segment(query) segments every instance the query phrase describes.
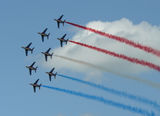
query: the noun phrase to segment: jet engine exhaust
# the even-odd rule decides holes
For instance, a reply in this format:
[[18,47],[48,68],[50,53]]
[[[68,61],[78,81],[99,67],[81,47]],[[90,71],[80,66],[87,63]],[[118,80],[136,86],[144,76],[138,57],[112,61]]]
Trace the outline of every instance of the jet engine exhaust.
[[98,48],[94,46],[88,45],[83,43],[77,42],[70,40],[69,41],[69,42],[79,45],[92,49],[106,54],[116,57],[122,59],[126,60],[133,63],[140,64],[144,66],[146,66],[150,68],[154,69],[160,72],[160,66],[154,64],[143,60],[139,60],[139,59],[126,56],[122,54],[118,54],[114,52],[109,51],[109,50]]
[[82,97],[88,99],[97,101],[105,104],[108,105],[119,108],[124,110],[128,110],[128,111],[140,114],[146,116],[155,116],[155,114],[152,110],[152,112],[147,112],[149,111],[140,108],[129,106],[131,105],[126,105],[116,102],[115,102],[111,100],[106,99],[102,97],[93,95],[87,94],[80,92],[69,90],[55,87],[44,85],[42,85],[42,87],[50,89],[61,92],[73,95]]
[[151,53],[154,55],[158,56],[159,58],[160,56],[160,50],[155,49],[151,47],[139,44],[140,43],[135,43],[135,42],[122,37],[120,37],[110,34],[96,30],[88,27],[83,26],[69,22],[65,21],[66,23],[77,27],[80,28],[90,31],[95,33],[109,38],[112,39],[116,40],[123,43],[127,44],[136,48],[138,48],[146,52]]
[[121,72],[114,71],[105,67],[94,65],[96,64],[92,64],[84,61],[79,60],[64,56],[56,55],[56,54],[53,56],[57,57],[67,60],[73,62],[83,65],[85,65],[99,70],[102,71],[111,73],[124,78],[130,79],[135,81],[140,82],[142,83],[150,86],[157,89],[160,89],[160,84],[158,83],[153,82],[149,80],[143,79],[140,77],[133,76],[121,73]]

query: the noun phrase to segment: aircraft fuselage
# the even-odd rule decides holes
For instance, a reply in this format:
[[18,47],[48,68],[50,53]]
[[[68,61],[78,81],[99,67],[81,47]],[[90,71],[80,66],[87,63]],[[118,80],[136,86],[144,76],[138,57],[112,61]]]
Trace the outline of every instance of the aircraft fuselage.
[[25,66],[28,68],[32,70],[36,70],[36,68],[29,66]]
[[64,21],[56,19],[54,20],[60,23],[64,23]]
[[63,42],[67,42],[69,40],[67,40],[60,38],[56,38],[59,40]]
[[23,49],[26,49],[24,50],[32,51],[32,49],[27,47]]
[[38,32],[38,34],[40,34],[42,36],[49,36],[47,34]]
[[40,87],[41,85],[36,84],[32,83],[29,84],[32,85],[34,87]]
[[45,72],[49,75],[50,79],[53,75],[56,80],[56,75],[58,74],[50,72],[49,72]]
[[26,50],[31,51],[32,49],[28,47],[20,47]]
[[53,76],[53,73],[49,72],[45,72],[50,76]]
[[42,52],[43,54],[48,56],[52,56],[53,55],[45,52]]

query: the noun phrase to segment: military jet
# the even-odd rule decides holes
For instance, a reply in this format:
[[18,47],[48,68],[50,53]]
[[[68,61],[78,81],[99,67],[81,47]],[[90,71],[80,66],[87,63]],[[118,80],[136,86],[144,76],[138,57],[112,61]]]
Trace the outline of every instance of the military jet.
[[37,86],[40,90],[40,88],[42,84],[39,85],[37,84],[39,80],[38,78],[34,83],[30,83],[31,87],[32,85],[33,87],[34,92],[36,92],[36,88]]
[[48,40],[49,38],[50,33],[46,34],[46,32],[48,29],[49,28],[44,28],[46,29],[42,32],[38,32],[39,35],[40,33],[42,40],[43,43],[44,41],[44,37],[47,37]]
[[56,38],[61,41],[60,42],[61,47],[63,47],[63,43],[64,41],[67,45],[68,39],[66,40],[64,39],[66,35],[65,33],[61,38]]
[[49,51],[52,49],[50,48],[45,52],[40,52],[45,55],[45,59],[47,62],[47,57],[50,56],[52,58],[53,53],[50,54]]
[[56,80],[56,77],[57,73],[58,72],[54,73],[53,72],[55,68],[52,68],[50,72],[45,72],[49,75],[49,79],[51,82],[51,78],[53,75]]
[[35,73],[38,67],[33,67],[33,65],[37,62],[33,62],[30,66],[27,66],[25,67],[29,69],[29,74],[32,75],[32,70],[35,70]]
[[33,53],[34,48],[30,48],[30,47],[32,43],[31,41],[27,46],[23,47],[25,46],[20,47],[26,50],[25,51],[26,56],[28,56],[28,51],[32,51],[30,52]]
[[58,29],[60,27],[60,23],[62,23],[64,27],[65,20],[63,21],[61,20],[64,15],[61,15],[60,18],[56,19],[53,20],[57,21],[57,23]]

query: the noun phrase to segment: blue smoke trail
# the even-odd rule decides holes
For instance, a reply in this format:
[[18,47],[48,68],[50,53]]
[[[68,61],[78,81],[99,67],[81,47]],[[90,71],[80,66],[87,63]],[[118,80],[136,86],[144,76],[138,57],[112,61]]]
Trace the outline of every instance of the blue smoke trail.
[[91,95],[83,93],[70,90],[60,88],[48,86],[46,85],[42,85],[42,87],[48,88],[54,90],[70,94],[77,96],[78,96],[89,99],[104,103],[105,104],[107,104],[115,107],[120,108],[124,110],[126,110],[136,113],[141,114],[145,116],[155,116],[155,113],[153,111],[151,112],[146,111],[146,110],[135,107],[134,107],[127,105],[126,105],[119,103],[109,100],[105,99],[102,97]]
[[75,81],[88,85],[102,90],[116,95],[125,97],[142,103],[148,104],[154,107],[160,111],[160,105],[155,102],[150,100],[146,98],[144,98],[137,96],[124,92],[120,91],[110,88],[105,87],[101,85],[100,85],[90,82],[82,80],[72,77],[60,74],[57,74],[57,75],[62,77],[65,78],[70,79],[74,81]]

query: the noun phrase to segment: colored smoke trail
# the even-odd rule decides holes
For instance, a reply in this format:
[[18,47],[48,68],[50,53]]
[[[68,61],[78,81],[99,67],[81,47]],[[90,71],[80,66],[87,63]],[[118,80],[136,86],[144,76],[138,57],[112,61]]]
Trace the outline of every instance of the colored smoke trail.
[[127,44],[136,48],[138,48],[146,52],[151,53],[155,55],[160,57],[160,50],[158,50],[148,46],[142,45],[138,43],[136,43],[132,41],[122,37],[120,37],[106,33],[100,31],[90,28],[76,24],[69,22],[65,22],[68,24],[78,27],[83,29],[88,30],[95,33],[109,38],[112,39],[116,40],[123,43]]
[[75,59],[64,56],[56,55],[54,55],[54,56],[65,59],[66,60],[81,64],[92,67],[93,68],[103,71],[111,73],[121,77],[134,80],[151,86],[154,88],[160,89],[160,84],[158,83],[153,82],[149,80],[143,79],[139,77],[131,76],[132,75],[123,74],[119,72],[114,71],[100,66],[95,65],[90,63]]
[[98,89],[100,89],[106,92],[108,92],[112,94],[113,94],[127,98],[131,99],[132,100],[133,100],[146,104],[150,105],[154,107],[160,111],[160,105],[158,104],[154,101],[152,101],[146,98],[144,98],[130,94],[122,91],[117,90],[110,88],[100,85],[90,82],[79,79],[72,77],[60,74],[57,74],[58,76],[68,79],[81,83],[94,87]]
[[49,86],[45,85],[42,85],[42,87],[47,88],[58,91],[63,92],[68,94],[72,94],[73,95],[78,96],[92,100],[93,100],[104,103],[105,104],[113,106],[121,109],[130,111],[136,113],[141,114],[145,116],[155,116],[155,114],[152,110],[152,112],[149,112],[145,110],[140,108],[134,107],[127,105],[126,105],[119,103],[109,100],[105,99],[102,97],[91,95],[80,92],[70,90],[54,87]]
[[140,64],[144,66],[148,66],[150,68],[154,69],[158,71],[160,71],[160,66],[154,64],[143,60],[141,60],[134,58],[126,56],[122,54],[118,54],[114,52],[109,51],[109,50],[98,48],[94,46],[89,45],[78,42],[77,42],[70,40],[69,41],[69,42],[79,45],[92,49],[97,51],[102,52],[109,55],[122,59],[126,60],[133,63]]

